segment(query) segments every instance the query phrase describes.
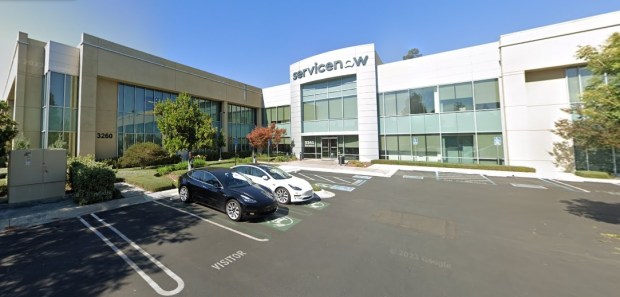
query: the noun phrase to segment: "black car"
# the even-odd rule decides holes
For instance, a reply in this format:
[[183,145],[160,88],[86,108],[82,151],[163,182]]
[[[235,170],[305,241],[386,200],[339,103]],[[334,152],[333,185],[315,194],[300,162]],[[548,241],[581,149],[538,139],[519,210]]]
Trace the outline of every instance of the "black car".
[[181,201],[188,203],[195,199],[211,207],[226,213],[231,220],[235,221],[239,221],[244,218],[252,218],[271,215],[278,209],[278,203],[270,190],[253,182],[243,175],[230,169],[211,169],[201,168],[189,171],[179,177],[179,194]]

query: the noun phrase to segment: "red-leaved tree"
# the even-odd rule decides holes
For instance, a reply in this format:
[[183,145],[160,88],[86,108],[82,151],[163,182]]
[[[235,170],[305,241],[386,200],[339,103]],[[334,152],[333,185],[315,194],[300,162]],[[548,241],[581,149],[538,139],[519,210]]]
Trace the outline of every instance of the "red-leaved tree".
[[271,141],[272,149],[277,147],[281,140],[282,136],[286,134],[286,129],[278,128],[275,123],[271,123],[268,127],[258,127],[251,131],[246,137],[251,145],[255,148],[260,152],[266,148],[270,139]]

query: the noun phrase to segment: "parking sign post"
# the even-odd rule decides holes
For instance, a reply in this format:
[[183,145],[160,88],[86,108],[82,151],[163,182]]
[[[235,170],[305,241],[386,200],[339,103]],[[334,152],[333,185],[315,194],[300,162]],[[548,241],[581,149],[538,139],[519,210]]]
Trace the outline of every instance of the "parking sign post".
[[496,147],[496,152],[497,164],[500,165],[499,150],[499,146],[501,146],[502,142],[502,140],[500,136],[495,136],[494,139],[494,144]]

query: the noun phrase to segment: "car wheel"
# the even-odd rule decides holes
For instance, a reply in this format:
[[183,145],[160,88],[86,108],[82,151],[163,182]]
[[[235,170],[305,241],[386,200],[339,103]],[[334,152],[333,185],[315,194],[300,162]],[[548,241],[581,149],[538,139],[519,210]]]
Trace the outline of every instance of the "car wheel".
[[283,187],[280,187],[275,190],[275,192],[276,198],[279,203],[285,204],[289,204],[291,200],[290,194],[288,190],[287,189]]
[[187,203],[191,202],[191,198],[189,189],[185,186],[182,186],[179,191],[179,196],[181,201],[185,203]]
[[226,213],[229,218],[234,221],[240,221],[241,219],[241,208],[237,200],[231,199],[226,204]]

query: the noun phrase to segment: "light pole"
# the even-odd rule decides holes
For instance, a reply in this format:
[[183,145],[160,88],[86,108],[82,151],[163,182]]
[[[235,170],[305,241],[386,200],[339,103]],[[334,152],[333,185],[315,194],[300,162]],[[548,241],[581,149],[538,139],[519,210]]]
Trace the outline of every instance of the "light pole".
[[218,146],[219,150],[219,161],[223,160],[222,159],[222,154],[221,156],[222,150],[222,146],[220,143],[220,136],[222,132],[223,123],[223,119],[225,112],[226,111],[220,111],[220,117],[218,133],[217,140],[216,142]]

